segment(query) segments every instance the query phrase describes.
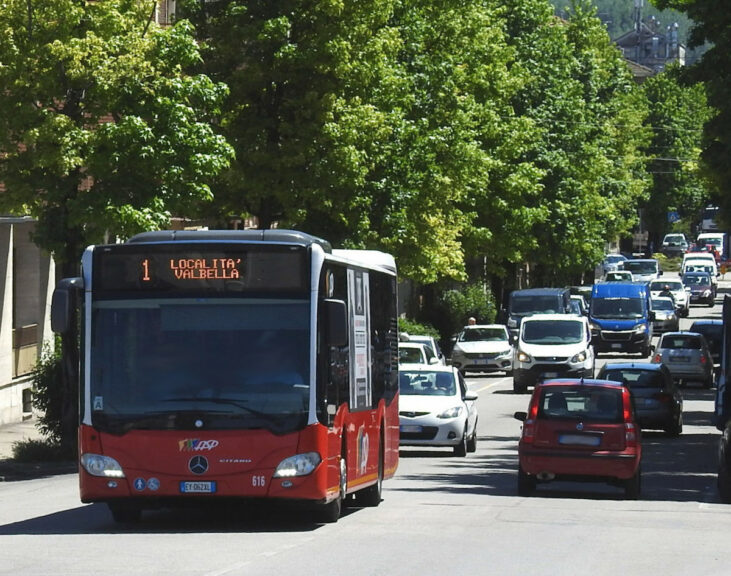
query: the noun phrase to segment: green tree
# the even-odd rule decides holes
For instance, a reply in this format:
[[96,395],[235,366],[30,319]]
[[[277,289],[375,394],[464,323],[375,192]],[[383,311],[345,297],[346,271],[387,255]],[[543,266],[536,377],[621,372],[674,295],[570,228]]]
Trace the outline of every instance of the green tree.
[[680,69],[672,68],[649,79],[642,86],[649,104],[650,113],[646,121],[653,135],[648,152],[648,168],[653,178],[650,197],[644,208],[644,223],[657,247],[667,232],[671,231],[667,218],[667,211],[677,211],[684,221],[696,220],[708,197],[708,186],[699,169],[699,165],[702,142],[703,125],[712,115],[706,101],[704,86],[700,84],[685,86],[678,81]]
[[514,100],[515,109],[523,116],[531,119],[540,129],[538,136],[524,152],[541,174],[538,193],[531,206],[542,211],[530,230],[536,247],[527,260],[536,263],[532,271],[533,282],[550,285],[568,282],[593,266],[601,257],[605,242],[627,231],[636,219],[636,206],[646,187],[640,149],[644,140],[642,122],[646,109],[620,53],[612,44],[592,8],[585,2],[572,3],[571,18],[566,22],[555,19],[547,0],[506,0],[502,3],[511,38],[518,52],[517,62],[529,80]]
[[[0,180],[6,188],[0,199],[0,210],[31,215],[39,220],[34,241],[53,254],[64,276],[77,276],[81,252],[86,245],[103,239],[107,231],[124,235],[165,225],[171,211],[182,212],[211,197],[210,179],[228,164],[232,151],[223,138],[215,134],[210,124],[226,94],[226,88],[203,75],[191,76],[183,71],[200,60],[190,25],[184,21],[164,31],[150,21],[150,3],[133,0],[82,2],[74,0],[5,0],[0,8]],[[74,443],[76,401],[73,392],[77,377],[76,332],[63,336],[64,363],[64,441]]]
[[731,13],[725,5],[714,0],[654,0],[660,9],[670,7],[685,12],[694,23],[690,35],[689,46],[694,47],[709,44],[709,48],[699,60],[683,74],[683,78],[690,83],[703,83],[712,113],[705,123],[701,157],[702,167],[712,186],[710,193],[714,202],[721,206],[722,220],[731,225],[731,196],[728,192],[731,188],[731,104],[731,83],[728,78],[731,67]]

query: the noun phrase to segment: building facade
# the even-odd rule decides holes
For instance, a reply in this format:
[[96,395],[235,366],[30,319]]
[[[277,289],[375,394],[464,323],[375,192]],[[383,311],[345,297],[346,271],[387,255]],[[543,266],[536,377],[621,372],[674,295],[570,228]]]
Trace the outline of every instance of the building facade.
[[55,285],[55,266],[52,258],[40,250],[31,239],[36,223],[34,219],[23,217],[0,217],[0,425],[20,421],[32,415],[32,391],[31,372],[42,353],[44,346],[52,346],[54,341],[50,327],[50,306],[52,293]]

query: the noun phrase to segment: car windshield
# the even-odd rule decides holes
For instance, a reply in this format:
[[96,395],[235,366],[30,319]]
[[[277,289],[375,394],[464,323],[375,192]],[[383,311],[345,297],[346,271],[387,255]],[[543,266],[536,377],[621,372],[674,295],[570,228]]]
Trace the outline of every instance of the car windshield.
[[522,340],[527,343],[534,344],[567,344],[580,343],[584,338],[584,325],[581,321],[565,320],[560,320],[540,321],[536,321],[523,322],[523,331]]
[[458,340],[461,342],[489,341],[508,341],[508,334],[504,328],[497,327],[495,328],[473,328],[464,330],[460,335]]
[[399,389],[401,395],[412,396],[454,396],[456,393],[456,384],[454,376],[452,372],[424,371],[400,371],[399,376]]
[[683,235],[679,234],[670,234],[666,235],[663,243],[671,245],[679,245],[685,243],[686,241]]
[[662,373],[656,370],[624,369],[607,369],[601,378],[605,379],[620,382],[631,389],[644,388],[651,388],[660,389],[664,387],[665,379]]
[[611,272],[607,274],[606,279],[609,281],[623,281],[627,280],[632,281],[632,272]]
[[676,291],[684,289],[681,282],[677,281],[655,281],[650,284],[650,290],[654,292],[658,291],[662,291],[665,289],[666,285],[670,291]]
[[669,299],[652,299],[652,307],[654,310],[673,311],[674,307],[672,301]]
[[686,274],[683,278],[683,283],[688,286],[710,286],[710,277],[706,274],[694,274]]
[[552,386],[543,387],[540,397],[538,415],[538,419],[557,419],[588,420],[616,423],[623,422],[623,416],[621,389],[614,389],[607,387],[575,386]]
[[627,259],[623,256],[619,255],[610,255],[605,258],[605,262],[612,264],[625,261]]
[[701,349],[701,340],[696,336],[685,335],[669,336],[665,335],[661,340],[658,346],[659,348],[670,349]]
[[557,295],[538,296],[532,295],[514,295],[511,299],[510,307],[511,313],[523,315],[546,313],[554,313],[561,312],[560,299]]
[[654,274],[658,272],[658,263],[654,261],[639,261],[629,260],[625,261],[623,266],[625,270],[632,272],[634,274]]
[[631,319],[642,318],[644,314],[644,300],[640,298],[594,298],[592,301],[592,316],[598,318]]

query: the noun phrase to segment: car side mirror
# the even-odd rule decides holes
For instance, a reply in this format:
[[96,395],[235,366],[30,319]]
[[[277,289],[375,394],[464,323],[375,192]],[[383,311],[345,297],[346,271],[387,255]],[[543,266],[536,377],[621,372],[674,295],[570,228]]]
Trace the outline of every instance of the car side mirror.
[[514,414],[514,418],[517,420],[524,422],[527,418],[527,412],[523,411],[516,411]]
[[656,317],[656,316],[654,311],[650,311],[648,316],[649,318],[649,320],[654,321]]
[[432,365],[439,364],[440,360],[439,358],[435,356],[436,357],[431,357],[429,360],[429,364]]
[[464,395],[463,399],[466,401],[475,401],[478,399],[478,395],[476,393],[472,392],[468,392]]

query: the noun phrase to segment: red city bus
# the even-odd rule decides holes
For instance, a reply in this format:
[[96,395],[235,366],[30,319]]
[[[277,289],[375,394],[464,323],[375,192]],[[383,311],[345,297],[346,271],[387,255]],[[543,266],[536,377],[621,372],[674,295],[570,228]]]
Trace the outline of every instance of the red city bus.
[[393,476],[398,465],[398,357],[396,269],[393,257],[377,251],[333,250],[326,241],[293,230],[257,231],[170,231],[142,233],[122,244],[89,246],[82,257],[82,278],[61,280],[53,295],[52,324],[54,331],[64,333],[76,322],[76,300],[81,314],[80,418],[79,439],[81,501],[107,503],[116,522],[139,520],[142,510],[184,502],[230,498],[278,499],[313,504],[319,521],[337,522],[345,496],[354,495],[361,505],[377,506],[381,501],[382,481]]

